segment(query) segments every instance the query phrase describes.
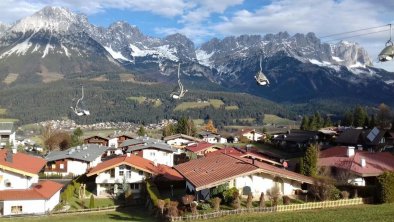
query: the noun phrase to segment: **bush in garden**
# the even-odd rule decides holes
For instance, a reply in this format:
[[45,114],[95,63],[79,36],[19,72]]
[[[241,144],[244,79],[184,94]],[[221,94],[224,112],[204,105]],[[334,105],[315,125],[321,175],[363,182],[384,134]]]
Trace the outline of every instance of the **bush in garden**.
[[280,195],[280,191],[279,187],[275,186],[271,188],[269,195],[272,202],[272,206],[277,206],[278,204],[279,199]]
[[253,195],[250,193],[249,193],[247,198],[246,207],[248,208],[252,208],[253,206]]
[[288,196],[284,196],[282,197],[283,199],[283,204],[285,205],[289,205],[290,203],[290,197]]
[[93,195],[91,195],[89,204],[89,208],[94,208],[95,206],[95,200]]
[[198,205],[198,207],[200,210],[204,210],[205,211],[211,209],[211,207],[209,203],[202,203]]
[[183,204],[183,205],[191,207],[191,203],[194,201],[195,197],[194,195],[184,195],[184,197],[183,195],[181,199]]
[[340,195],[342,199],[349,199],[350,194],[349,193],[348,191],[341,191]]
[[157,206],[160,210],[162,216],[164,214],[165,202],[164,200],[160,199],[159,198],[157,202]]
[[316,177],[314,180],[314,184],[312,184],[309,188],[309,192],[317,198],[322,201],[331,200],[336,200],[340,198],[340,191],[334,186],[334,182],[332,179],[324,177]]
[[227,205],[228,204],[232,203],[233,199],[234,193],[238,193],[239,195],[239,192],[237,188],[233,187],[233,188],[227,190],[223,192],[223,195],[224,201]]
[[261,208],[265,207],[265,201],[264,192],[261,192],[261,194],[259,200],[259,207]]
[[198,213],[197,209],[197,205],[198,205],[196,201],[194,201],[190,204],[191,208],[191,211],[193,215],[197,214]]
[[211,202],[215,211],[219,211],[220,209],[220,204],[222,200],[220,199],[222,198],[216,197],[212,199],[211,198]]
[[168,203],[167,213],[167,217],[174,217],[179,216],[178,207],[179,203],[176,201],[170,201],[169,205]]
[[377,194],[377,198],[380,203],[393,203],[394,201],[394,172],[386,172],[379,176],[378,175]]

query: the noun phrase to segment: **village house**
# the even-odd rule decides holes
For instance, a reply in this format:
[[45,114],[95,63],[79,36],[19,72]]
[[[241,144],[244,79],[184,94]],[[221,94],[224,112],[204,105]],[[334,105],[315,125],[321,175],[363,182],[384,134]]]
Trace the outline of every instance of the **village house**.
[[360,148],[359,150],[353,146],[338,146],[326,149],[320,152],[320,157],[318,162],[318,166],[327,168],[333,177],[336,178],[339,183],[350,184],[357,186],[361,186],[372,185],[376,183],[376,177],[382,174],[386,171],[394,171],[394,156],[388,152],[374,152],[364,151]]
[[13,152],[9,150],[4,149],[0,151],[0,215],[27,214],[42,214],[50,211],[60,202],[60,191],[63,185],[52,181],[39,181],[38,173],[42,170],[46,163],[46,161],[42,158],[20,153]]
[[229,154],[220,154],[216,155],[209,155],[203,158],[192,160],[186,163],[181,164],[174,167],[186,180],[186,192],[195,194],[198,199],[210,200],[210,196],[211,189],[221,185],[226,185],[230,188],[235,187],[239,190],[241,195],[248,195],[250,192],[257,199],[262,192],[269,195],[273,188],[277,187],[281,195],[294,195],[295,191],[301,189],[302,184],[313,184],[313,179],[309,177],[266,163]]
[[14,128],[14,124],[11,122],[1,122],[0,125],[0,149],[5,147],[6,145],[15,146],[16,146],[16,133]]
[[138,137],[138,138],[127,140],[120,145],[126,153],[131,153],[133,154],[160,164],[164,164],[168,166],[174,166],[174,154],[176,150],[166,143],[164,141],[147,137]]
[[192,143],[185,147],[186,152],[187,150],[187,154],[190,158],[191,157],[195,155],[198,157],[204,156],[208,153],[216,151],[221,149],[222,148],[216,145],[204,141],[202,142],[196,143]]
[[63,176],[70,175],[74,176],[81,175],[87,172],[90,168],[94,167],[101,162],[102,157],[107,155],[108,147],[100,145],[94,144],[85,144],[80,146],[74,147],[67,150],[61,151],[53,151],[49,153],[45,158],[47,162],[45,169],[45,174],[59,174]]
[[199,137],[204,141],[208,143],[214,144],[219,143],[224,144],[222,143],[227,143],[227,138],[223,137],[219,134],[206,131],[203,131],[198,133]]
[[321,143],[322,145],[325,140],[323,134],[323,133],[316,131],[308,131],[304,130],[292,129],[287,132],[287,133],[279,135],[273,138],[273,143],[281,147],[285,147],[292,150],[297,151],[304,149],[306,149],[310,144]]
[[117,148],[118,146],[118,137],[108,138],[103,137],[99,136],[95,135],[97,136],[94,136],[88,137],[84,139],[84,144],[97,144],[102,146],[113,147]]
[[242,137],[244,137],[251,141],[258,141],[265,138],[266,135],[263,133],[259,132],[254,129],[243,129],[239,132],[239,136]]
[[364,129],[352,128],[346,129],[337,137],[335,141],[337,145],[354,146],[363,147],[363,149],[383,150],[384,148],[393,146],[394,134],[388,130],[382,129],[375,127],[372,129]]
[[95,179],[96,185],[96,195],[103,196],[117,194],[124,191],[124,185],[127,184],[133,194],[133,198],[137,198],[143,188],[145,180],[152,177],[162,176],[170,180],[178,181],[183,180],[183,177],[176,171],[170,167],[154,162],[128,152],[127,154],[104,161],[89,171],[87,175],[89,177],[97,175]]
[[190,136],[183,134],[177,134],[169,136],[163,138],[164,142],[174,147],[175,148],[182,149],[186,146],[191,143],[197,143],[202,141],[201,139]]

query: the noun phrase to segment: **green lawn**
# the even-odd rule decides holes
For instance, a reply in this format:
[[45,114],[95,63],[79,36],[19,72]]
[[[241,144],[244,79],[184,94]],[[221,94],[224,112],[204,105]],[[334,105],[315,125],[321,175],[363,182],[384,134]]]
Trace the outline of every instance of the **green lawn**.
[[20,121],[18,119],[6,118],[0,118],[0,122],[15,122]]
[[228,216],[207,220],[200,220],[203,221],[228,222],[258,222],[262,221],[267,222],[314,222],[314,221],[321,222],[368,222],[372,221],[377,222],[388,222],[394,221],[394,204],[385,204],[383,205],[361,205],[349,207],[344,207],[333,209],[324,209],[292,212],[272,213],[258,213],[247,215],[246,214],[233,216]]
[[78,221],[89,222],[93,222],[116,221],[129,221],[134,222],[141,221],[152,222],[157,220],[150,215],[148,210],[144,208],[140,207],[128,207],[130,208],[125,208],[118,211],[113,211],[97,213],[90,213],[82,214],[82,213],[71,215],[60,215],[37,217],[18,218],[8,219],[0,219],[0,221],[17,221],[15,222],[24,221],[32,221],[49,222],[53,221],[72,222]]

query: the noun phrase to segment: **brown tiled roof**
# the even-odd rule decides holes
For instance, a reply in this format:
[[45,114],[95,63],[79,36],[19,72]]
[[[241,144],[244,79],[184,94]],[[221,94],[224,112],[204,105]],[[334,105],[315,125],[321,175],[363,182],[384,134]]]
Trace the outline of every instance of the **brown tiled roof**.
[[[356,174],[364,177],[371,176],[377,176],[381,174],[386,171],[394,171],[394,156],[390,153],[386,152],[382,152],[372,153],[371,152],[355,150],[354,156],[350,157],[347,156],[347,151],[348,147],[344,146],[337,146],[321,151],[319,161],[319,166],[326,166],[339,168],[351,171]],[[361,159],[364,158],[366,162],[366,166],[364,167],[361,166]]]
[[12,152],[6,149],[2,149],[1,151],[0,149],[0,168],[6,169],[6,170],[25,175],[32,176],[36,174],[41,171],[41,170],[46,164],[46,160],[40,157],[38,157],[22,153],[20,153],[12,154],[12,162],[7,161],[7,152]]
[[44,199],[47,200],[51,198],[54,194],[60,190],[63,186],[62,184],[58,183],[48,180],[46,180],[34,185],[29,189],[18,189],[4,190],[0,191],[0,200],[4,201],[5,200],[40,200]]
[[195,153],[206,150],[207,149],[216,145],[206,142],[199,142],[201,143],[191,144],[185,147],[185,149]]
[[194,186],[197,191],[207,188],[213,187],[240,176],[245,175],[249,175],[259,171],[258,167],[252,165],[228,155],[214,155],[194,160],[175,166],[174,168],[190,182]]
[[171,180],[183,180],[183,177],[176,171],[170,167],[162,164],[155,166],[154,162],[141,157],[136,155],[132,155],[128,156],[124,155],[122,156],[116,157],[105,161],[99,164],[95,167],[90,170],[87,176],[91,176],[113,168],[123,164],[131,166],[135,168],[154,175],[161,175]]

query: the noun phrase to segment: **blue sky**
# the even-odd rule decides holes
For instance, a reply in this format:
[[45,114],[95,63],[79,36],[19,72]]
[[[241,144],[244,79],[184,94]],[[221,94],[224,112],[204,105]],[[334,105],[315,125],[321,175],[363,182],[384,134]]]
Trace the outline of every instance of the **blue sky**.
[[[394,22],[394,0],[388,0],[115,0],[0,0],[0,21],[9,24],[23,17],[30,15],[48,5],[66,7],[75,12],[86,14],[92,24],[106,27],[113,22],[122,20],[137,26],[144,34],[157,37],[161,37],[178,32],[187,36],[198,45],[207,40],[214,37],[220,38],[230,35],[275,33],[286,30],[289,34],[315,32],[317,36],[321,36],[371,27],[380,26]],[[360,36],[343,40],[356,41],[366,48],[372,59],[376,60],[377,55],[389,37],[389,32],[384,31],[375,34]],[[389,64],[376,64],[394,71],[394,61]],[[368,30],[368,32],[385,30],[384,29]],[[336,36],[337,39],[343,36]],[[326,41],[331,39],[322,39]]]

